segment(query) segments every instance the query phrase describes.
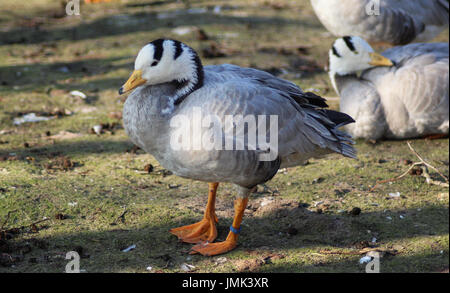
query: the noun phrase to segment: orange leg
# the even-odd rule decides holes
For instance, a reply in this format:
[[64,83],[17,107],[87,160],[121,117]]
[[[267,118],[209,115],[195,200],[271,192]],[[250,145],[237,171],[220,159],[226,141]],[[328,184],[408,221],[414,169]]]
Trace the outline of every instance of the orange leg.
[[237,198],[234,203],[235,215],[232,226],[230,227],[230,231],[225,241],[221,242],[213,243],[204,242],[194,246],[190,254],[200,253],[205,256],[211,256],[221,254],[228,252],[232,250],[236,247],[237,243],[238,235],[240,231],[240,227],[242,220],[244,212],[246,208],[248,202],[248,198]]
[[219,183],[208,183],[209,187],[209,191],[208,200],[207,206],[205,210],[204,217],[200,222],[193,224],[172,229],[169,232],[177,236],[181,241],[189,243],[197,243],[205,241],[211,242],[214,241],[217,236],[216,224],[218,221],[217,217],[215,213],[215,205],[216,193]]

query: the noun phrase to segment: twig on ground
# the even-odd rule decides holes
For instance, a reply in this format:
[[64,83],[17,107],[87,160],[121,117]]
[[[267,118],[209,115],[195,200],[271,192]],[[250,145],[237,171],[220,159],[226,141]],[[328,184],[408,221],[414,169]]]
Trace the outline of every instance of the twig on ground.
[[38,224],[42,222],[48,221],[50,219],[46,217],[44,217],[44,218],[35,222],[34,222],[27,226],[23,226],[20,228],[30,227],[34,225]]
[[333,255],[360,255],[365,254],[372,251],[384,253],[394,254],[396,250],[380,247],[377,247],[373,248],[363,248],[365,249],[347,251],[339,250],[331,251],[333,250],[320,250],[319,252],[320,254]]
[[336,251],[323,250],[319,251],[320,254],[331,255],[360,255],[360,252],[358,251]]
[[[422,166],[423,171],[422,176],[425,177],[427,184],[437,185],[444,187],[449,187],[449,179],[444,175],[435,167],[430,164],[423,159],[411,145],[411,143],[407,140],[407,144],[410,149],[416,156],[421,162],[416,162],[412,164],[408,170],[400,175],[394,178],[378,181],[376,183],[370,190],[370,192],[374,191],[380,184],[392,182],[397,181],[405,177],[414,167],[418,166]],[[427,167],[431,168],[439,174],[446,182],[442,182],[431,179],[430,175],[428,171]]]
[[126,207],[127,206],[125,206],[123,211],[121,215],[117,217],[116,221],[118,221],[120,219],[122,223],[125,223],[125,215],[128,211]]
[[11,210],[13,211],[8,211],[8,213],[1,227],[0,226],[0,230],[3,230],[4,227],[7,223],[9,219],[11,213],[12,214],[14,212],[18,211],[16,210]]
[[422,176],[426,178],[427,185],[428,184],[430,184],[449,188],[449,184],[444,182],[433,180],[428,172],[428,168],[426,166],[422,166],[422,172],[423,170]]
[[442,174],[439,170],[424,160],[411,145],[409,141],[407,143],[410,149],[419,159],[423,164],[437,172],[445,181],[447,184],[448,187],[449,180],[446,176]]
[[394,178],[378,181],[376,182],[375,186],[370,189],[370,193],[371,192],[377,188],[380,184],[392,182],[399,180],[406,176],[413,168],[417,166],[422,165],[422,163],[420,162],[416,162],[411,165],[409,169],[399,176]]
[[10,211],[8,214],[6,219],[2,225],[1,229],[0,227],[0,232],[4,232],[9,233],[9,231],[17,231],[22,230],[28,227],[30,227],[33,229],[34,226],[35,228],[37,224],[44,222],[49,220],[49,218],[45,217],[42,219],[34,222],[28,225],[26,225],[16,228],[4,229],[5,224],[6,224],[10,214],[15,211]]

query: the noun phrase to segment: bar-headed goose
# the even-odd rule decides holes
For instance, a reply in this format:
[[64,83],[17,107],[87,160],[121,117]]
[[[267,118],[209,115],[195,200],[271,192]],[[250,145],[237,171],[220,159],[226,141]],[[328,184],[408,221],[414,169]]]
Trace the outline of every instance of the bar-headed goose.
[[[380,55],[374,52],[368,43],[358,37],[345,37],[336,40],[329,53],[330,65],[330,70],[329,74],[336,91],[340,96],[340,110],[354,117],[356,123],[347,126],[346,130],[356,137],[376,140],[381,138],[396,139],[403,139],[438,135],[445,136],[449,134],[449,47],[448,43],[437,43],[415,44],[391,48]],[[358,76],[359,71],[363,72]]]
[[381,43],[393,45],[402,45],[414,42],[424,42],[433,39],[449,25],[449,0],[381,0],[377,1],[371,0],[311,0],[311,3],[319,19],[328,30],[337,37],[342,37],[348,35],[353,35],[362,37],[371,43]]
[[[353,118],[339,112],[322,109],[327,106],[324,99],[311,93],[305,93],[294,84],[259,70],[231,65],[203,66],[196,52],[185,44],[175,40],[159,39],[144,46],[139,52],[135,61],[135,70],[119,92],[123,93],[132,91],[124,104],[123,119],[125,130],[133,142],[156,158],[162,166],[179,176],[209,183],[209,197],[203,220],[197,223],[170,230],[184,242],[196,243],[191,252],[206,255],[214,255],[227,252],[236,246],[242,218],[251,191],[256,185],[270,180],[280,167],[297,166],[312,157],[320,157],[329,153],[337,153],[354,158],[355,152],[351,138],[336,128],[353,122]],[[215,199],[218,182],[232,182],[237,188],[238,196],[235,202],[235,217],[225,242],[213,243],[217,235],[216,226]]]

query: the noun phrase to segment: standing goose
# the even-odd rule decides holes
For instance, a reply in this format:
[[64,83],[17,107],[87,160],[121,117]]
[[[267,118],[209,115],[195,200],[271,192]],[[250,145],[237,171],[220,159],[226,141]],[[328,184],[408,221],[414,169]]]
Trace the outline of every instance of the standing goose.
[[375,0],[311,0],[311,3],[319,19],[326,28],[333,34],[338,37],[349,35],[361,36],[371,43],[380,43],[394,45],[404,45],[413,42],[423,42],[431,40],[441,33],[449,24],[449,0],[379,0],[379,15],[368,15],[376,12],[370,9],[377,8]]
[[[340,110],[356,119],[356,123],[347,126],[346,130],[355,137],[377,140],[381,138],[396,139],[404,139],[422,137],[447,136],[449,132],[449,47],[448,43],[436,43],[414,44],[392,48],[384,52],[383,56],[375,53],[368,43],[358,37],[345,37],[336,40],[329,53],[330,63],[330,77],[337,93],[340,95]],[[359,77],[355,74],[359,71],[363,71]]]
[[[135,61],[135,71],[119,91],[120,94],[132,91],[124,104],[123,121],[126,132],[134,143],[155,157],[163,167],[179,176],[209,183],[209,197],[203,219],[198,223],[173,229],[170,232],[186,243],[197,243],[190,252],[205,255],[216,255],[230,251],[236,246],[243,214],[247,204],[249,195],[256,185],[271,180],[279,168],[299,165],[309,158],[335,152],[354,159],[355,152],[351,138],[336,128],[354,122],[348,115],[322,108],[327,106],[324,99],[311,93],[305,93],[294,84],[259,70],[231,65],[203,66],[196,52],[185,44],[175,40],[160,39],[151,42],[141,49]],[[221,122],[232,114],[235,124],[239,122],[239,116],[248,119],[245,148],[238,148],[238,131],[232,135],[231,148],[205,148],[205,137],[211,139],[211,130],[216,135],[215,123],[212,128],[210,120],[200,126],[194,126],[196,119],[213,115]],[[216,191],[220,182],[230,182],[236,186],[238,194],[234,204],[235,212],[234,220],[227,238],[224,242],[212,243],[217,236],[215,206]],[[277,117],[275,127],[266,132],[263,127],[269,120],[257,124],[258,136],[257,147],[250,143],[251,121],[251,117]],[[274,133],[278,135],[268,148],[264,144],[268,137],[272,142]],[[262,159],[261,155],[273,152],[275,156]],[[222,144],[222,139],[230,136],[220,134],[218,141]],[[179,128],[187,127],[187,133]],[[265,142],[260,142],[261,136]]]

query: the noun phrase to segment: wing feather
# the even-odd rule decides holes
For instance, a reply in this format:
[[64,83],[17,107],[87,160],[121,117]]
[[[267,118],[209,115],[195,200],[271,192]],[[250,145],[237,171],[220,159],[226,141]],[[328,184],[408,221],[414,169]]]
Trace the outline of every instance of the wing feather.
[[[275,114],[278,118],[278,153],[282,160],[293,155],[300,157],[303,162],[308,157],[320,156],[327,153],[336,152],[349,157],[355,157],[356,153],[352,146],[352,141],[348,135],[338,130],[338,126],[353,122],[350,116],[344,114],[340,115],[333,111],[326,111],[307,103],[299,103],[291,96],[294,91],[300,97],[303,93],[300,88],[293,84],[255,70],[240,69],[233,66],[231,72],[222,67],[210,69],[217,74],[213,80],[206,84],[211,84],[208,93],[202,93],[203,98],[202,107],[207,112],[216,113],[222,116],[229,115],[264,115],[269,116]],[[216,99],[217,92],[225,98]],[[286,88],[293,89],[286,92]],[[335,118],[338,123],[333,122]],[[211,74],[207,76],[215,76]]]
[[385,56],[395,61],[396,66],[392,68],[376,68],[363,73],[362,77],[372,82],[379,93],[390,130],[396,137],[413,137],[425,133],[440,133],[439,127],[449,119],[449,49],[448,44],[439,43],[431,44],[415,44],[391,49],[385,52]]

